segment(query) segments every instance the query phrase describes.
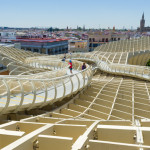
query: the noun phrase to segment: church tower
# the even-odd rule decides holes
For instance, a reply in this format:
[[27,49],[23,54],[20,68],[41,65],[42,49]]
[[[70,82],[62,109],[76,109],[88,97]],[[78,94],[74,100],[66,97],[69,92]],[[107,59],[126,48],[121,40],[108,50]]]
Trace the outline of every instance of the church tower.
[[144,14],[143,12],[142,18],[140,22],[140,31],[143,32],[144,31],[145,23]]

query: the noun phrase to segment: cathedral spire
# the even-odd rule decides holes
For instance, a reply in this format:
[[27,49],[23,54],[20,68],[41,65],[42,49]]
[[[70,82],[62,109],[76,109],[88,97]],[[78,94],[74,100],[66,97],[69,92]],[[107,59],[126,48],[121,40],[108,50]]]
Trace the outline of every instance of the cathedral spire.
[[142,19],[144,20],[144,13],[143,11]]
[[142,18],[140,22],[140,31],[143,32],[144,32],[145,28],[145,22],[144,15],[144,11],[143,13]]

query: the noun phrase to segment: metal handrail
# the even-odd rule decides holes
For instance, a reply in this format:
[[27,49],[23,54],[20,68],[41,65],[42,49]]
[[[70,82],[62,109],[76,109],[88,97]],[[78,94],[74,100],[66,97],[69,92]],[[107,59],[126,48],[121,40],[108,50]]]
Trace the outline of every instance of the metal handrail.
[[[47,102],[48,97],[47,95],[49,90],[47,89],[50,88],[52,85],[49,87],[45,84],[48,82],[52,82],[54,87],[55,87],[54,95],[55,95],[53,99],[52,97],[51,103],[55,102],[57,98],[58,99],[63,98],[69,94],[69,95],[74,93],[75,92],[76,92],[83,88],[90,83],[91,79],[90,76],[92,76],[92,69],[89,65],[85,70],[80,71],[70,76],[71,75],[67,75],[59,77],[48,79],[36,79],[20,78],[8,76],[6,77],[3,76],[2,78],[0,75],[0,80],[4,81],[5,84],[4,85],[6,88],[6,92],[4,95],[7,99],[5,106],[3,108],[0,113],[5,114],[3,113],[7,113],[11,110],[17,111],[19,111],[25,108],[31,109],[35,107],[40,104],[40,105],[44,106]],[[15,93],[14,98],[16,94],[21,94],[21,97],[19,102],[18,102],[17,106],[11,108],[11,104],[10,106],[11,100],[11,92],[15,91],[15,89],[17,89],[20,88],[20,90]],[[45,87],[41,89],[43,93],[47,94],[39,104],[36,102],[36,98],[40,89],[36,89],[35,87],[36,85],[34,84],[40,84],[41,82],[44,86]],[[30,94],[27,94],[29,93],[33,93],[33,98],[31,102],[30,103],[29,102],[30,106],[24,104],[25,97]],[[61,86],[56,86],[62,83],[62,88],[64,92],[62,96],[60,97],[58,96],[59,94],[60,93],[56,90]],[[7,82],[7,81],[11,82],[16,81],[20,84],[17,86],[15,86],[11,91],[11,87],[8,86],[11,85],[11,84]],[[30,87],[29,91],[31,91],[26,94],[24,87],[27,82],[30,82],[31,85],[29,85]],[[71,88],[70,92],[66,95],[66,85],[64,84],[68,84],[69,82],[71,85],[70,89]],[[73,82],[73,78],[75,75],[77,83],[76,83]],[[75,84],[78,84],[77,85],[77,87],[75,90]],[[82,80],[80,76],[84,77],[83,78]],[[83,79],[83,83],[80,82],[82,81]],[[68,80],[66,83],[66,79]],[[8,91],[7,89],[9,89],[9,93]],[[84,81],[88,80],[87,81],[87,82]],[[83,86],[80,86],[81,85]]]
[[[95,69],[99,69],[105,72],[108,72],[112,74],[125,74],[125,75],[144,79],[149,80],[150,74],[150,70],[148,67],[144,67],[131,65],[118,64],[110,62],[105,56],[101,56],[95,53],[92,56],[87,53],[80,53],[72,54],[71,56],[67,54],[67,58],[71,57],[72,59],[92,61],[97,65],[93,70],[89,65],[85,70],[79,70],[77,73],[70,75],[65,75],[56,77],[56,74],[60,71],[60,74],[68,69],[68,64],[57,60],[51,60],[54,62],[47,62],[47,60],[39,59],[43,57],[33,57],[25,59],[24,60],[26,64],[22,67],[20,65],[24,63],[19,61],[19,68],[30,67],[29,64],[34,68],[48,69],[47,65],[51,64],[51,68],[55,67],[53,71],[39,72],[35,74],[29,75],[22,75],[0,76],[1,84],[6,89],[1,91],[0,95],[6,98],[5,105],[1,109],[1,114],[7,113],[10,111],[18,111],[22,110],[26,108],[28,109],[32,109],[38,106],[39,107],[45,106],[48,103],[53,103],[58,100],[62,99],[67,96],[79,91],[90,83]],[[18,95],[16,94],[21,94],[19,102],[18,100],[17,106],[12,106],[12,99]],[[16,59],[10,59],[5,57],[3,60],[8,64],[6,61],[8,60],[9,64],[12,65],[12,60],[14,64]],[[31,94],[32,96],[32,100],[25,105],[25,98]],[[42,97],[40,102],[37,101],[37,97],[43,92],[45,96]],[[74,67],[80,69],[82,62],[77,62]],[[53,58],[56,59],[63,57],[63,55]],[[48,96],[53,92],[52,99]],[[60,95],[59,89],[64,92]],[[39,62],[39,66],[35,65]],[[67,92],[67,85],[68,87],[69,90]],[[54,70],[56,68],[61,70]],[[12,72],[15,72],[15,68]],[[43,85],[41,88],[41,84]]]
[[[99,69],[113,74],[113,73],[118,74],[125,74],[129,76],[132,76],[132,78],[134,73],[134,77],[141,78],[147,80],[149,80],[150,79],[150,71],[149,67],[143,66],[130,65],[124,64],[111,63],[108,63],[104,61],[100,60],[97,59],[97,60],[90,58],[89,60],[92,61],[97,64],[97,66]],[[137,71],[137,69],[141,69],[140,70],[142,69],[142,73],[141,74],[137,74],[137,72],[132,71],[128,72],[124,71],[128,68],[130,69],[128,70],[132,70],[132,69]],[[72,57],[72,59],[76,59],[79,60],[77,59],[82,60],[80,59],[84,60],[88,60],[88,59],[89,58],[82,57],[84,58],[80,57],[79,58],[75,57]],[[144,72],[144,71],[148,71],[148,73],[146,74]],[[149,78],[148,78],[144,75],[149,75],[148,76]],[[115,69],[112,69],[113,68]]]

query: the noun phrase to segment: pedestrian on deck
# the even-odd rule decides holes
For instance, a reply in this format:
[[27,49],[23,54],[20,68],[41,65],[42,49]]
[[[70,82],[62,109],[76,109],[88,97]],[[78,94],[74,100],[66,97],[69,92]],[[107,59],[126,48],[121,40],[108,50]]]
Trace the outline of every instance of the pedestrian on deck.
[[72,59],[72,53],[70,51],[70,59]]
[[72,75],[72,62],[73,61],[69,60],[69,66],[70,72]]
[[82,70],[86,69],[86,67],[85,63],[83,63],[82,68]]
[[66,54],[65,52],[64,57],[66,60]]
[[66,58],[65,57],[61,60],[64,61],[65,61]]

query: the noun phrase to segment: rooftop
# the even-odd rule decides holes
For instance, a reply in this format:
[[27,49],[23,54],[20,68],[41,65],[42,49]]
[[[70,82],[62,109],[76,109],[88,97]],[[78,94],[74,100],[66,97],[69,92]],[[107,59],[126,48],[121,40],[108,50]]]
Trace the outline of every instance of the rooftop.
[[27,38],[25,39],[19,39],[13,40],[11,41],[18,42],[33,42],[46,43],[57,42],[62,41],[66,41],[69,39],[59,39],[45,38]]

